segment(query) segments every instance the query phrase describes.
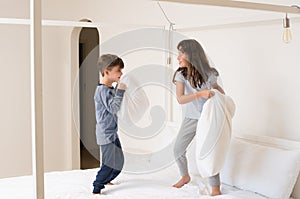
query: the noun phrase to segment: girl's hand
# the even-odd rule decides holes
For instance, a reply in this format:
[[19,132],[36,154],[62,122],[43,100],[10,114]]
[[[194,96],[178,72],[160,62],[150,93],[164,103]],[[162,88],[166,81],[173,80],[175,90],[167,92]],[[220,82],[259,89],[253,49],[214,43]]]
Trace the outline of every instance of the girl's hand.
[[206,90],[199,91],[195,93],[196,99],[202,98],[206,98],[207,99],[212,97],[213,95],[214,97],[214,92],[208,89],[204,89]]
[[207,98],[210,98],[214,96],[215,95],[214,91],[211,91],[210,89],[209,97]]

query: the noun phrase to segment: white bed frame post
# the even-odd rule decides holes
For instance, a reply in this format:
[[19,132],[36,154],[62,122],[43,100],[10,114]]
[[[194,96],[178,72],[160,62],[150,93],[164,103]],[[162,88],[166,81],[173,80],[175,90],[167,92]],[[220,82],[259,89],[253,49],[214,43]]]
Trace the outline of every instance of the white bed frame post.
[[34,187],[34,199],[44,199],[44,166],[43,133],[43,110],[42,79],[42,31],[41,0],[30,0],[30,62],[31,98],[31,114],[32,148],[32,172]]

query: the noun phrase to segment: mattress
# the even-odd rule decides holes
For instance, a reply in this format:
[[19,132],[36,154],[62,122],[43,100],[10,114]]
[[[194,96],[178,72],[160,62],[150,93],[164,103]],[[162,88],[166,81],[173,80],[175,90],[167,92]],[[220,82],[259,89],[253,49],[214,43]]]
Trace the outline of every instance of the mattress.
[[[132,174],[123,172],[113,181],[115,185],[107,185],[102,195],[92,195],[92,183],[97,173],[98,169],[80,170],[53,172],[45,173],[45,194],[47,199],[86,199],[93,198],[116,199],[148,199],[152,198],[163,199],[199,199],[213,198],[236,199],[266,199],[263,196],[247,191],[240,190],[223,184],[221,189],[224,195],[213,197],[208,196],[209,188],[205,179],[203,179],[199,176],[192,176],[192,181],[188,184],[179,189],[172,187],[172,184],[176,182],[179,178],[179,176],[176,165],[173,164],[169,167],[154,173],[142,174]],[[33,181],[32,176],[20,176],[0,179],[0,199],[33,199]]]

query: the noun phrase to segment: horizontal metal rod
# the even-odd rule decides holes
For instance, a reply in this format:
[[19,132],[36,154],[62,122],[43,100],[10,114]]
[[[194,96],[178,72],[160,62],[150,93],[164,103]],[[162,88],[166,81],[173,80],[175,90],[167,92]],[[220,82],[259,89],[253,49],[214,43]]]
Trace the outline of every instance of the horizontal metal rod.
[[[273,19],[271,20],[265,20],[251,21],[234,23],[222,24],[211,25],[192,27],[186,27],[174,26],[174,31],[183,32],[193,32],[211,30],[224,29],[235,28],[259,26],[264,26],[269,25],[278,24],[282,23],[282,19]],[[300,21],[300,17],[295,17],[297,18],[291,18],[291,21],[294,23],[299,23]]]
[[287,13],[300,14],[300,11],[299,7],[295,6],[286,6],[270,4],[259,3],[249,2],[240,1],[222,0],[158,0],[161,2],[170,2],[188,4],[206,5],[213,6],[228,7],[235,8],[239,8],[256,10],[271,11],[276,12]]
[[[161,25],[162,26],[154,25],[132,24],[115,24],[111,23],[95,22],[88,22],[72,21],[52,20],[42,20],[42,26],[46,26],[75,27],[102,27],[112,27],[116,26],[121,27],[129,27],[133,28],[140,27],[146,27],[161,28],[165,28],[165,26]],[[30,19],[10,18],[0,18],[0,24],[17,25],[30,25]]]

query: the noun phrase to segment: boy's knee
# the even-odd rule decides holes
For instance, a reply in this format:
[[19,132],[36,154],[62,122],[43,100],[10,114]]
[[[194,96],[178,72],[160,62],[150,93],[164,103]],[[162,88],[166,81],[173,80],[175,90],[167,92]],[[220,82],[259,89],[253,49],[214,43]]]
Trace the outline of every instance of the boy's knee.
[[121,161],[118,166],[117,171],[118,169],[121,173],[122,168],[123,170],[124,165],[124,161]]
[[113,169],[119,171],[121,171],[123,169],[124,165],[124,158],[120,158],[117,162],[115,162]]

